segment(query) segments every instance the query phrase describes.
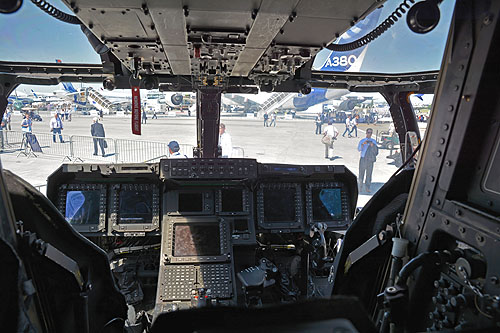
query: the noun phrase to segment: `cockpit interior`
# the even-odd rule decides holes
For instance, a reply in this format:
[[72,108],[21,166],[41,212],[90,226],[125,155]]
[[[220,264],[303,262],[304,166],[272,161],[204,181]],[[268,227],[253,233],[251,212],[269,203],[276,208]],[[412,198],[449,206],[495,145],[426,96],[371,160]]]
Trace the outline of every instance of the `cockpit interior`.
[[[129,163],[64,163],[48,177],[46,197],[18,175],[4,169],[0,176],[0,246],[2,255],[0,325],[3,332],[270,332],[391,332],[452,331],[479,332],[500,330],[500,95],[499,70],[500,2],[484,0],[401,0],[387,18],[361,38],[346,42],[339,37],[387,3],[382,0],[253,0],[211,1],[189,0],[132,0],[120,1],[64,0],[65,12],[42,0],[31,0],[40,10],[65,24],[78,25],[99,57],[101,64],[0,61],[0,111],[4,115],[8,97],[19,84],[54,85],[63,82],[101,83],[106,90],[123,89],[141,89],[196,93],[196,143],[192,158],[164,158],[157,162]],[[358,209],[358,178],[346,165],[265,163],[253,158],[223,158],[219,138],[222,93],[292,92],[306,95],[316,88],[380,93],[387,102],[401,146],[402,165],[362,208]],[[326,49],[341,53],[357,49],[390,32],[395,24],[402,25],[426,44],[426,37],[441,20],[440,6],[449,5],[452,15],[440,68],[426,71],[394,72],[320,71],[312,65],[320,51]],[[425,139],[420,136],[416,115],[408,96],[414,94],[435,94]],[[0,19],[20,9],[24,0],[0,2]],[[132,104],[132,132],[140,118],[140,105]]]

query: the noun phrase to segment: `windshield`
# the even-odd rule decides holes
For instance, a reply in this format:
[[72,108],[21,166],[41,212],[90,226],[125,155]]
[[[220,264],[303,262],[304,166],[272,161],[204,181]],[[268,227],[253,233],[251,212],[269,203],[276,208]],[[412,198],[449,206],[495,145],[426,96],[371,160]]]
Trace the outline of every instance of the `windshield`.
[[[4,152],[12,152],[2,156],[5,167],[21,173],[36,185],[42,185],[49,174],[60,165],[61,159],[66,157],[91,161],[112,163],[154,161],[168,157],[168,142],[175,140],[180,144],[182,156],[192,157],[192,150],[196,145],[196,94],[140,90],[143,108],[141,136],[133,135],[130,130],[131,92],[127,90],[115,90],[110,92],[95,85],[76,84],[47,87],[43,91],[31,86],[22,85],[10,96],[10,131],[4,133]],[[221,118],[231,139],[231,157],[253,158],[263,163],[310,164],[346,165],[354,174],[359,175],[360,141],[367,137],[368,128],[372,131],[371,137],[378,148],[378,153],[374,165],[371,192],[361,192],[360,199],[361,206],[379,188],[383,185],[402,163],[399,138],[395,132],[388,104],[379,93],[351,93],[345,90],[314,89],[309,95],[280,93],[240,94],[226,94],[222,96]],[[32,132],[36,134],[43,154],[37,156],[49,158],[27,159],[21,164],[18,155],[21,148],[23,119],[25,113],[30,113],[32,122]],[[411,99],[423,138],[432,103],[433,95],[412,95]],[[91,126],[95,118],[99,119],[105,130],[107,148],[94,150],[91,137]],[[51,127],[56,112],[62,120],[62,144],[59,137],[47,132]],[[323,142],[324,134],[337,137],[329,146]],[[262,105],[277,99],[276,106],[263,111]],[[108,109],[103,108],[103,103],[108,103],[112,106]]]
[[[187,92],[165,92],[141,90],[142,116],[142,136],[133,135],[130,130],[131,90],[104,91],[101,84],[65,83],[57,86],[20,85],[9,97],[9,119],[4,122],[10,133],[4,133],[2,144],[3,152],[12,152],[12,160],[4,154],[5,167],[16,170],[35,185],[43,185],[47,176],[65,159],[113,163],[155,161],[170,156],[167,144],[174,139],[180,144],[180,156],[192,157],[196,140],[196,94]],[[312,164],[331,164],[346,165],[354,174],[359,174],[360,156],[366,154],[366,147],[360,145],[371,128],[370,138],[379,151],[374,155],[373,187],[361,194],[371,196],[402,164],[399,147],[399,138],[395,133],[387,103],[380,94],[372,93],[355,94],[348,91],[313,88],[309,95],[293,93],[223,94],[221,104],[221,122],[225,124],[227,136],[231,138],[231,151],[225,156],[254,158],[263,163]],[[402,18],[390,30],[363,48],[350,52],[321,51],[315,59],[314,69],[329,71],[352,71],[391,73],[439,70],[449,27],[454,1],[448,0],[440,3],[441,19],[437,27],[428,34],[421,35],[411,32]],[[2,16],[0,27],[4,33],[0,45],[2,60],[25,61],[100,62],[99,58],[84,36],[79,27],[57,21],[26,1],[17,13]],[[390,0],[339,38],[337,42],[341,44],[355,40],[369,32],[393,12],[400,2]],[[47,162],[29,160],[21,166],[17,155],[21,149],[22,133],[28,129],[37,134],[42,156],[57,157]],[[411,98],[423,132],[431,109],[432,97],[425,95]],[[91,137],[97,135],[90,130],[95,118],[102,124],[106,140],[94,142]],[[61,130],[54,133],[53,127],[56,112],[63,123]],[[69,12],[59,0],[52,5]],[[23,124],[26,113],[30,115],[31,125]],[[39,168],[44,162],[50,165],[45,168]],[[329,143],[325,136],[332,138]]]

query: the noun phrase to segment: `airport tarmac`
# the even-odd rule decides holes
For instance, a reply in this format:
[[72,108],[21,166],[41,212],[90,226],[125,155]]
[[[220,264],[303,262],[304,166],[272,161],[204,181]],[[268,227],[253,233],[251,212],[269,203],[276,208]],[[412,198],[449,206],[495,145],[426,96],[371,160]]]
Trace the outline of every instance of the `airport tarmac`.
[[[278,119],[276,127],[263,127],[263,120],[254,118],[237,117],[223,114],[220,119],[226,126],[226,131],[231,134],[233,146],[243,148],[246,158],[256,158],[259,162],[272,163],[299,164],[325,164],[346,165],[356,176],[358,172],[359,154],[357,147],[359,140],[365,136],[366,124],[360,124],[358,130],[358,138],[341,137],[346,126],[342,124],[334,124],[340,133],[338,140],[334,144],[334,155],[331,160],[324,158],[324,145],[320,142],[322,135],[314,135],[315,125],[313,120],[294,119],[288,120]],[[161,117],[157,119],[148,119],[146,124],[142,124],[142,135],[138,136],[131,134],[131,117],[104,116],[103,123],[106,133],[106,137],[118,139],[131,139],[162,142],[175,140],[182,144],[196,145],[196,130],[195,117]],[[17,156],[19,151],[9,152],[4,152],[0,154],[3,167],[15,173],[44,192],[47,177],[63,163],[62,158],[40,154],[36,157]],[[371,194],[363,193],[358,197],[358,206],[363,206],[375,191],[383,185],[397,169],[393,159],[387,158],[389,150],[379,149],[379,153],[374,166]],[[65,120],[63,134],[68,135],[83,135],[90,136],[90,126],[92,122],[92,117],[88,116],[73,117],[71,122]],[[42,115],[44,119],[40,122],[33,122],[33,133],[49,133],[49,124],[50,116]],[[12,116],[12,130],[20,130],[21,116]],[[382,124],[374,126],[374,132],[387,129],[389,124]],[[85,164],[95,162],[91,160],[84,160]]]

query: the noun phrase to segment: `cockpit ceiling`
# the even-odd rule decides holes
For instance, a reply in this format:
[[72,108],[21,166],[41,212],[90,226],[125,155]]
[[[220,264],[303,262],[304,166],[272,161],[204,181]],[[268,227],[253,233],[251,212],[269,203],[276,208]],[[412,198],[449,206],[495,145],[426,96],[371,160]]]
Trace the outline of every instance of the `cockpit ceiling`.
[[222,0],[218,1],[196,0],[113,0],[109,1],[87,0],[63,0],[79,18],[116,56],[129,70],[133,69],[134,58],[141,60],[140,70],[152,74],[191,75],[195,78],[206,77],[212,79],[232,77],[248,77],[258,82],[260,76],[280,82],[294,76],[296,70],[313,57],[323,46],[328,44],[358,21],[380,5],[380,0],[287,0]]

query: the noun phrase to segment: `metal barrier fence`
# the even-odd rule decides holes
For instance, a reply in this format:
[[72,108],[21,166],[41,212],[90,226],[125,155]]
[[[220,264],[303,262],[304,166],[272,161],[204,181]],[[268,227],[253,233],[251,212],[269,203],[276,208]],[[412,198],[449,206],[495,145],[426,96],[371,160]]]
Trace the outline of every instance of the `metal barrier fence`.
[[[58,156],[72,160],[78,160],[83,161],[87,159],[105,162],[124,163],[156,162],[163,158],[168,158],[169,153],[168,144],[163,142],[142,141],[122,139],[104,138],[74,135],[70,136],[62,135],[63,142],[60,141],[59,135],[55,135],[56,143],[52,134],[48,133],[33,133],[39,142],[42,154]],[[26,151],[23,142],[24,132],[20,131],[1,131],[0,140],[0,147],[2,151]],[[193,146],[188,144],[180,144],[180,153],[189,157],[193,157]]]
[[[71,142],[69,136],[61,134],[61,136],[57,135],[55,137],[49,133],[32,133],[38,142],[43,154],[56,156],[69,157],[71,156]],[[24,132],[20,131],[2,131],[1,135],[0,146],[3,150],[20,151],[24,151],[23,141],[24,137]],[[54,137],[56,141],[54,143]]]
[[116,161],[121,163],[126,162],[141,162],[149,160],[150,161],[154,160],[157,157],[166,155],[169,152],[167,143],[157,142],[144,141],[140,141],[121,139],[116,139],[115,142],[117,155],[116,157]]
[[70,140],[72,149],[71,154],[72,158],[81,160],[90,159],[97,160],[105,162],[117,162],[116,157],[117,153],[116,150],[116,146],[113,139],[109,138],[100,138],[87,136],[83,136],[73,135]]
[[232,152],[231,158],[245,158],[244,149],[240,147],[233,147]]

